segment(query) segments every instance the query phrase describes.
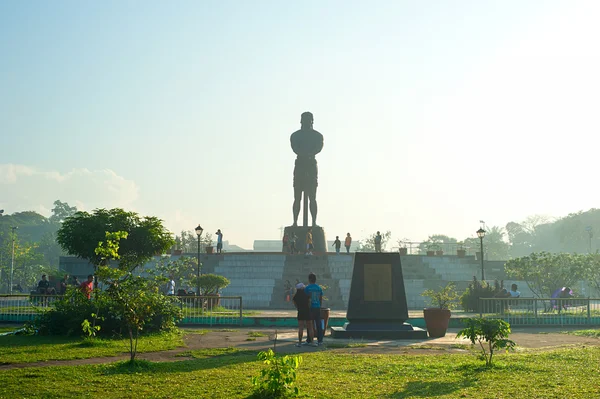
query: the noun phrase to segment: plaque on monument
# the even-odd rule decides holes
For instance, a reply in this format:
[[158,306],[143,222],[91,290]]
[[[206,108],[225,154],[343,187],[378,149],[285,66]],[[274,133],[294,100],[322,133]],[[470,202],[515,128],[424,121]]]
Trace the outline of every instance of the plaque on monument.
[[408,319],[408,312],[400,257],[398,253],[355,253],[354,264],[347,315],[348,322],[342,327],[332,327],[332,338],[394,339],[427,339],[427,331],[414,327],[405,321]]

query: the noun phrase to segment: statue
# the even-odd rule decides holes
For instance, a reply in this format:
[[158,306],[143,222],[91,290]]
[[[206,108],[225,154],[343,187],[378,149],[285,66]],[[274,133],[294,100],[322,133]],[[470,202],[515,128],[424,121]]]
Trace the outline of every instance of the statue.
[[295,161],[293,188],[294,186],[294,194],[293,213],[294,221],[293,226],[297,226],[297,222],[300,210],[300,201],[304,192],[303,220],[303,224],[306,228],[308,222],[307,204],[310,199],[310,211],[312,218],[312,226],[316,226],[317,209],[316,194],[318,183],[318,170],[315,155],[322,151],[323,145],[323,135],[317,131],[313,129],[313,115],[309,112],[304,112],[301,116],[301,129],[293,133],[290,138],[292,150],[298,155]]

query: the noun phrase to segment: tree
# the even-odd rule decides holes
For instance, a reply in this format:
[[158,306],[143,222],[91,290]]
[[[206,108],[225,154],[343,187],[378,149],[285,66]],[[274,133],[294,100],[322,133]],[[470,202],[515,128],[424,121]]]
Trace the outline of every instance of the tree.
[[54,207],[51,212],[53,213],[48,220],[52,223],[61,223],[69,217],[73,216],[77,212],[77,208],[75,206],[71,207],[68,203],[59,201],[61,200],[55,200],[54,203]]
[[531,254],[526,256],[510,260],[505,264],[505,272],[510,276],[516,279],[525,281],[533,293],[538,297],[550,297],[555,290],[564,286],[571,286],[586,276],[589,263],[584,255],[570,254],[564,253],[554,254],[545,252]]
[[[360,245],[357,249],[357,252],[375,252],[375,241],[376,233],[374,233],[365,239],[360,241]],[[381,243],[382,252],[386,247],[388,242],[391,236],[391,232],[389,230],[381,234],[382,238]]]
[[79,211],[63,222],[57,233],[57,240],[61,246],[67,253],[86,259],[96,266],[101,265],[104,257],[96,252],[98,243],[105,240],[107,232],[127,232],[127,239],[121,243],[118,250],[119,260],[119,268],[130,271],[151,259],[153,255],[164,252],[172,246],[174,241],[170,232],[162,225],[162,221],[155,217],[140,217],[137,213],[125,211],[119,208],[108,210],[99,208],[92,213]]
[[204,274],[198,277],[200,278],[195,277],[191,280],[193,284],[200,287],[202,294],[208,296],[217,294],[219,289],[227,287],[231,283],[226,277],[218,275],[212,274]]
[[435,234],[428,237],[427,241],[423,242],[419,244],[419,253],[424,254],[429,250],[443,250],[446,245],[443,244],[456,244],[457,240],[454,238],[446,235],[440,234]]

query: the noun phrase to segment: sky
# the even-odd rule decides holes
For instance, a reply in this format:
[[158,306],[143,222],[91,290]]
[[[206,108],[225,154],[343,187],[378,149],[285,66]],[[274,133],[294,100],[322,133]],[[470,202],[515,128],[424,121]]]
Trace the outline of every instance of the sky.
[[300,128],[300,113],[310,110],[314,115],[314,128],[324,135],[324,150],[319,154],[318,221],[329,238],[349,232],[358,240],[378,230],[392,232],[392,239],[425,240],[430,234],[445,234],[461,239],[474,236],[481,220],[499,227],[537,214],[558,217],[596,207],[600,191],[594,177],[599,134],[600,84],[600,1],[513,0],[345,1],[116,1],[88,2],[66,1],[48,2],[0,1],[0,207],[9,213],[33,209],[47,216],[57,198],[83,210],[118,207],[161,218],[171,231],[192,230],[200,223],[208,233],[221,229],[227,241],[251,249],[254,239],[280,239],[280,227],[292,224],[294,154],[289,145],[290,134]]

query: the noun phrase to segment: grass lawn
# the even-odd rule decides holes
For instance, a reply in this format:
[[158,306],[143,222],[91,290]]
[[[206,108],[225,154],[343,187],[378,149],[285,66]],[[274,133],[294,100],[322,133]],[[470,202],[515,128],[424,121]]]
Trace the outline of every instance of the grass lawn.
[[[483,368],[483,362],[468,354],[400,355],[369,355],[347,354],[325,351],[304,354],[298,377],[301,398],[472,398],[476,399],[493,398],[585,399],[600,397],[600,348],[589,347],[556,350],[547,352],[529,352],[502,354],[497,357],[497,366],[492,369]],[[256,360],[256,353],[231,349],[211,350],[190,352],[191,359],[165,363],[142,363],[142,368],[132,373],[121,363],[104,365],[60,366],[6,370],[0,371],[0,397],[57,398],[70,397],[135,398],[247,398],[252,391],[251,379],[264,365]]]
[[[121,355],[129,350],[129,339],[100,339],[88,340],[78,337],[46,336],[22,336],[10,335],[0,337],[0,363],[24,363],[54,360],[68,360]],[[140,337],[138,344],[138,352],[153,352],[167,350],[183,346],[183,334],[178,333],[166,333]]]

